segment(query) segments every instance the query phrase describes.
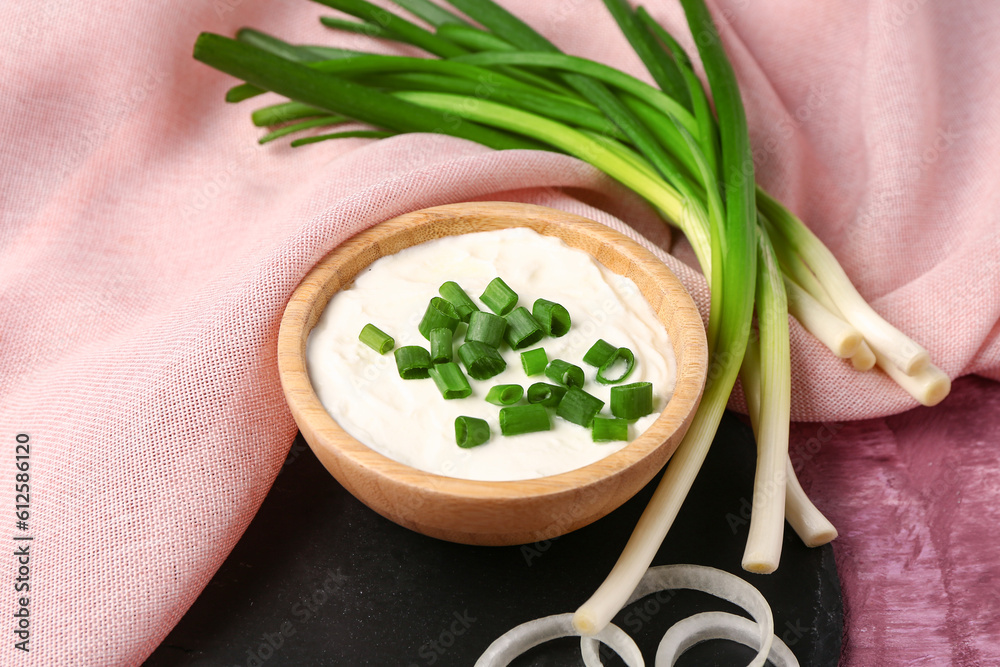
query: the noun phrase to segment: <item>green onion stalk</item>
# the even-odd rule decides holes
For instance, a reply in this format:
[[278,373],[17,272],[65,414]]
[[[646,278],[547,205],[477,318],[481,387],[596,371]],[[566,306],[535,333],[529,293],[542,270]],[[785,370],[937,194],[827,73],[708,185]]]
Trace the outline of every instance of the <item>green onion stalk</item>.
[[[743,562],[745,569],[768,573],[777,567],[785,518],[810,547],[828,542],[837,532],[801,491],[788,457],[790,396],[789,311],[836,355],[849,360],[860,371],[877,366],[925,405],[939,403],[951,388],[948,376],[930,362],[928,352],[879,316],[858,293],[830,251],[794,214],[756,185],[746,119],[736,78],[704,0],[681,0],[708,82],[716,113],[682,46],[641,7],[635,10],[624,0],[605,0],[605,4],[653,78],[654,86],[600,63],[562,53],[539,33],[491,0],[448,0],[456,12],[424,0],[393,1],[431,29],[363,0],[317,0],[357,20],[325,16],[321,22],[330,29],[371,35],[423,49],[431,58],[376,55],[317,45],[295,45],[253,29],[241,29],[234,39],[205,32],[196,41],[193,57],[242,81],[225,95],[228,102],[247,100],[270,90],[288,99],[253,111],[253,124],[270,129],[260,143],[296,135],[293,146],[348,137],[378,138],[412,132],[444,133],[495,148],[557,151],[585,160],[637,193],[688,237],[711,289],[707,336],[711,363],[700,407],[616,565],[602,585],[573,617],[577,630],[590,635],[602,629],[627,600],[665,538],[707,454],[739,374],[759,447],[750,531]],[[499,331],[526,347],[535,342],[535,332],[560,322],[551,312],[521,313],[490,324],[459,287],[445,286],[427,332],[476,317],[486,340],[494,341]],[[544,430],[543,407],[572,392],[575,421],[589,425],[600,408],[580,389],[537,383],[527,389],[528,406],[506,406],[505,431]],[[470,340],[457,351],[473,378],[490,377],[503,369],[493,346]],[[401,375],[426,375],[431,356],[421,348],[403,347],[395,352]],[[455,424],[459,445],[474,446],[490,436],[472,418]],[[367,123],[374,129],[302,135],[350,121]],[[461,395],[464,377],[435,377],[443,393]],[[594,429],[602,439],[620,437],[620,425],[601,422]],[[549,379],[576,372],[554,359],[544,369]],[[495,311],[504,316],[504,291],[497,284]],[[530,360],[537,373],[545,358]]]

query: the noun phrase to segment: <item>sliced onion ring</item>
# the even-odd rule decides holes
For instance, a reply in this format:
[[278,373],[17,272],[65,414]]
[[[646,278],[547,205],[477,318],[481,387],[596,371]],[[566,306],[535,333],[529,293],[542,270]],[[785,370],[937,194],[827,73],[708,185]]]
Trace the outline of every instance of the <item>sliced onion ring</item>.
[[[476,662],[474,667],[505,667],[517,657],[538,645],[562,637],[579,636],[572,623],[573,613],[566,613],[541,618],[521,624],[512,629],[494,641]],[[610,623],[601,632],[589,639],[592,646],[592,655],[588,657],[588,652],[584,651],[585,664],[589,667],[596,667],[601,665],[596,649],[596,641],[602,642],[617,652],[629,667],[644,667],[642,656],[634,640],[618,627]]]
[[[655,667],[672,667],[683,653],[700,642],[715,639],[725,639],[737,642],[757,650],[760,642],[757,624],[746,618],[725,612],[704,612],[693,615],[675,623],[664,635],[658,647],[655,659]],[[799,667],[799,661],[779,637],[774,637],[768,659],[775,667]]]
[[769,605],[761,593],[753,586],[736,575],[711,567],[687,564],[675,564],[648,568],[626,605],[647,595],[669,589],[689,589],[704,592],[729,601],[745,609],[756,621],[759,634],[758,653],[747,667],[762,667],[767,660],[774,637],[773,619]]
[[[797,659],[782,641],[774,635],[773,617],[768,603],[756,588],[736,575],[706,566],[680,564],[653,567],[648,569],[626,604],[630,604],[648,595],[669,589],[689,589],[704,592],[726,600],[743,608],[754,618],[754,622],[739,616],[722,612],[698,613],[673,625],[661,640],[656,656],[655,667],[672,667],[679,656],[699,642],[719,638],[736,641],[759,651],[748,667],[762,667],[769,657],[776,667],[798,667]],[[536,646],[557,638],[581,635],[573,626],[573,613],[567,613],[542,618],[524,623],[507,632],[492,643],[476,663],[474,667],[505,667],[516,658]],[[633,639],[614,624],[610,624],[594,636],[581,636],[581,650],[586,667],[602,666],[597,649],[598,640],[618,652],[629,667],[645,667],[642,655]]]

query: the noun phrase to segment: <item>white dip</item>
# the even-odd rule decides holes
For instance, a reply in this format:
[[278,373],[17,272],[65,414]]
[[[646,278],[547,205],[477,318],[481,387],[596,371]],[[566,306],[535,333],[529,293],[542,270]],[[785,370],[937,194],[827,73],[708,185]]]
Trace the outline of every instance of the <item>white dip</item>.
[[[549,360],[559,358],[581,367],[587,375],[584,390],[606,402],[601,414],[610,417],[610,386],[595,382],[596,369],[582,362],[583,356],[598,338],[635,352],[635,369],[625,382],[651,381],[656,412],[628,426],[632,440],[656,420],[673,391],[676,366],[667,333],[633,281],[611,272],[586,253],[524,227],[448,237],[421,244],[377,260],[357,276],[352,286],[334,295],[310,336],[306,357],[311,381],[323,405],[346,432],[383,455],[422,470],[459,478],[495,481],[528,479],[561,473],[590,464],[626,446],[625,442],[593,443],[590,429],[562,420],[551,411],[552,430],[507,437],[500,434],[498,407],[483,400],[489,388],[498,384],[520,384],[524,389],[536,382],[552,382],[543,375],[525,376],[519,352],[502,345],[501,352],[508,365],[503,373],[484,381],[468,378],[474,392],[466,399],[444,400],[432,379],[406,380],[399,378],[392,351],[381,356],[358,340],[360,330],[369,321],[393,337],[397,348],[404,345],[430,346],[416,329],[428,303],[445,281],[456,281],[482,310],[490,310],[478,300],[488,283],[499,275],[519,296],[518,304],[530,309],[538,297],[566,306],[572,320],[571,332],[560,338],[547,337],[526,349],[545,348]],[[470,450],[456,446],[454,420],[462,415],[485,419],[492,429],[491,441]],[[455,351],[463,340],[466,325],[460,323],[455,336]]]

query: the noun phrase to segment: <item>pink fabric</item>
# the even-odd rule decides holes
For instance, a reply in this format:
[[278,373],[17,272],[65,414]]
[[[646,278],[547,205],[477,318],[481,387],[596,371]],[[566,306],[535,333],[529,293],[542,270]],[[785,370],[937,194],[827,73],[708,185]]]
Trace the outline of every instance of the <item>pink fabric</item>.
[[[191,45],[201,30],[230,34],[245,24],[294,40],[363,46],[363,37],[329,35],[315,24],[321,8],[311,3],[202,2],[97,0],[91,3],[5,3],[0,11],[0,146],[0,423],[7,461],[0,461],[0,505],[12,518],[15,434],[31,436],[31,528],[31,546],[30,655],[0,644],[0,664],[136,664],[152,651],[200,592],[246,527],[267,492],[296,430],[277,383],[274,344],[283,305],[301,277],[331,248],[364,227],[413,209],[471,199],[510,199],[557,206],[626,230],[623,219],[667,249],[671,238],[644,205],[594,169],[563,156],[530,152],[496,152],[443,136],[406,136],[380,142],[347,140],[294,150],[276,143],[261,149],[247,117],[254,103],[226,107],[220,100],[232,80],[191,60]],[[837,254],[862,291],[885,316],[924,344],[948,374],[1000,378],[1000,231],[1000,177],[999,7],[988,0],[942,4],[913,0],[859,3],[721,0],[712,4],[743,87],[761,183],[799,212]],[[964,382],[945,408],[845,426],[805,475],[843,531],[838,548],[849,606],[848,662],[852,664],[995,664],[1000,650],[975,632],[996,622],[996,571],[973,523],[978,516],[996,518],[999,464],[991,448],[998,394],[987,382]],[[915,403],[876,374],[857,375],[794,326],[794,417],[804,420],[843,420],[897,414]],[[509,1],[504,3],[568,50],[640,73],[636,60],[597,0]],[[690,47],[677,4],[654,2],[650,11]],[[707,294],[698,274],[661,252],[703,305]],[[9,620],[18,596],[4,579],[0,607]]]

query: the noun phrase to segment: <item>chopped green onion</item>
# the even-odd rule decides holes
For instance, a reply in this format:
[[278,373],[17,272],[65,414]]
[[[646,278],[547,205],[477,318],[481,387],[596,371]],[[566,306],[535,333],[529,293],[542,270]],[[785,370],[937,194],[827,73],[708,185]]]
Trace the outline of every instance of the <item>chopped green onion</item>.
[[462,448],[470,448],[478,446],[487,442],[491,436],[491,431],[489,425],[485,420],[473,417],[465,416],[458,416],[455,421],[455,428],[456,444]]
[[568,333],[571,327],[571,319],[568,311],[564,306],[544,299],[536,299],[532,309],[533,318],[540,324],[546,335],[554,337],[560,337]]
[[566,387],[540,382],[530,385],[527,392],[527,400],[533,404],[540,404],[546,407],[557,407],[567,391]]
[[421,379],[429,377],[429,370],[432,366],[429,352],[425,349],[419,346],[404,346],[395,350],[394,355],[398,372],[401,378],[406,379]]
[[521,353],[521,362],[525,373],[528,377],[543,373],[548,363],[547,355],[544,348],[538,348],[527,351]]
[[518,402],[522,398],[524,391],[520,385],[514,384],[502,384],[490,388],[485,399],[488,402],[496,405],[505,406],[512,405]]
[[500,409],[499,418],[500,427],[503,434],[509,436],[541,431],[547,431],[552,429],[548,412],[543,406],[536,404],[506,407]]
[[438,327],[447,328],[454,331],[460,320],[457,312],[455,308],[451,303],[440,297],[432,297],[422,318],[418,326],[419,331],[424,338],[429,339],[431,329],[440,328]]
[[555,359],[549,362],[545,370],[546,377],[566,387],[582,387],[585,382],[585,377],[584,372],[580,367],[559,359]]
[[496,349],[478,341],[467,341],[458,348],[458,355],[470,376],[475,379],[482,380],[488,379],[502,372],[506,367],[506,362]]
[[[635,362],[634,355],[630,349],[626,348],[617,348],[610,358],[603,363],[598,370],[596,377],[597,381],[602,384],[616,384],[622,382],[631,374],[634,369]],[[621,359],[625,364],[625,368],[617,377],[613,378],[607,377],[606,373],[612,369]]]
[[497,314],[502,316],[507,314],[514,309],[518,299],[518,296],[501,278],[497,277],[490,282],[480,299]]
[[517,350],[537,343],[543,337],[544,332],[542,327],[525,307],[521,306],[516,308],[506,316],[507,328],[503,336],[512,349]]
[[364,326],[359,335],[359,340],[380,354],[383,354],[394,347],[395,343],[393,338],[369,322]]
[[638,382],[627,385],[611,387],[610,404],[612,414],[617,417],[630,420],[639,418],[653,412],[653,404],[652,385],[648,382]]
[[498,348],[503,340],[505,330],[508,322],[501,316],[488,312],[478,310],[470,314],[468,322],[469,326],[465,336],[465,341],[476,341],[481,342],[493,348]]
[[628,440],[628,420],[617,418],[608,418],[598,416],[594,418],[592,426],[592,438],[594,442],[624,441]]
[[583,357],[583,361],[588,364],[595,367],[600,367],[615,354],[617,348],[602,339],[598,339]]
[[603,407],[605,402],[577,387],[570,387],[557,406],[557,416],[571,422],[585,427],[589,427],[597,414]]
[[430,339],[430,355],[432,363],[437,364],[447,363],[453,361],[453,330],[443,327],[439,327],[430,330],[429,341]]
[[465,398],[471,395],[472,391],[468,381],[458,365],[452,362],[433,365],[428,371],[445,400]]
[[462,321],[468,323],[472,312],[480,311],[478,307],[474,302],[458,284],[453,281],[447,281],[440,286],[439,291],[440,295],[452,304],[458,313]]

